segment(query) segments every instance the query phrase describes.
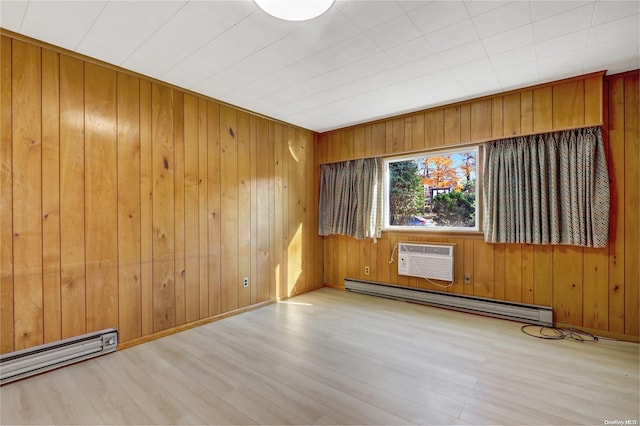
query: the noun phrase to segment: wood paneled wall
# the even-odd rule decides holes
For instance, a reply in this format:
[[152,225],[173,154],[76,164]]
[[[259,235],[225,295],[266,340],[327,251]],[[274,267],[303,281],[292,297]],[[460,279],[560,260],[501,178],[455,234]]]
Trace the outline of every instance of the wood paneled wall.
[[[385,232],[377,243],[367,240],[360,241],[347,237],[325,237],[325,284],[342,287],[345,276],[407,286],[442,290],[421,279],[398,276],[396,264],[388,263],[397,241],[443,242],[456,244],[455,268],[456,284],[446,291],[504,300],[553,306],[556,321],[621,335],[638,336],[639,332],[639,203],[638,100],[638,72],[604,78],[600,73],[433,109],[325,133],[319,136],[316,157],[319,164],[369,156],[383,156],[483,141],[508,136],[603,124],[611,176],[612,205],[609,247],[603,249],[517,244],[486,244],[480,234],[454,234]],[[464,284],[464,274],[472,274],[472,284]],[[364,275],[364,266],[370,266],[370,275]]]
[[[118,327],[122,343],[257,304],[303,292],[322,285],[322,242],[317,236],[314,133],[275,122],[130,73],[26,40],[3,35],[1,43],[0,248],[0,352],[4,353],[108,327]],[[242,277],[249,277],[249,288],[242,287]]]

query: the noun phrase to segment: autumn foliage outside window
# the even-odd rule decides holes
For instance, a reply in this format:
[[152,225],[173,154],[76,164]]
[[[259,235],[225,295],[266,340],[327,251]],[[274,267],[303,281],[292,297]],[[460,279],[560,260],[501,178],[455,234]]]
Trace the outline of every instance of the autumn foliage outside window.
[[452,151],[387,160],[386,217],[386,224],[390,227],[416,227],[440,229],[456,229],[477,230],[476,174],[478,150],[474,148],[461,151]]

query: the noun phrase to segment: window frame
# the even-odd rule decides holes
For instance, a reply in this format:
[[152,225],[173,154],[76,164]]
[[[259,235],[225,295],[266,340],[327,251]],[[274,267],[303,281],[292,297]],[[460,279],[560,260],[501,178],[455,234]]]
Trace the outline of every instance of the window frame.
[[[482,175],[483,159],[482,146],[478,144],[455,147],[445,147],[434,150],[416,152],[394,156],[387,157],[383,159],[383,226],[382,230],[387,232],[406,231],[425,233],[453,233],[476,234],[482,232]],[[422,158],[460,153],[474,151],[476,156],[476,175],[475,192],[476,196],[475,209],[475,213],[476,223],[474,227],[458,227],[440,226],[430,227],[403,225],[390,225],[390,180],[389,165],[392,163]]]

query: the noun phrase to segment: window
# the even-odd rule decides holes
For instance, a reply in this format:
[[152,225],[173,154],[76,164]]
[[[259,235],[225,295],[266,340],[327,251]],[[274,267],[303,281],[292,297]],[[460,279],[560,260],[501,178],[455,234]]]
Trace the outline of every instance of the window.
[[415,230],[420,229],[466,231],[478,231],[477,168],[479,156],[478,148],[474,147],[392,158],[385,160],[385,229],[406,229]]

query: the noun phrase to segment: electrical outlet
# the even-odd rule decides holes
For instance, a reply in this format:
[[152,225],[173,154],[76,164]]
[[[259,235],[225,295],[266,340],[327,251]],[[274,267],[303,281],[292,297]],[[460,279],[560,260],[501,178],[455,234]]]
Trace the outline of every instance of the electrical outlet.
[[243,280],[243,287],[246,288],[249,286],[249,279],[248,277],[244,277]]
[[464,277],[464,283],[467,284],[471,284],[472,278],[471,274],[465,274]]
[[370,268],[369,266],[365,266],[364,269],[364,271],[365,275],[369,275],[370,273]]

